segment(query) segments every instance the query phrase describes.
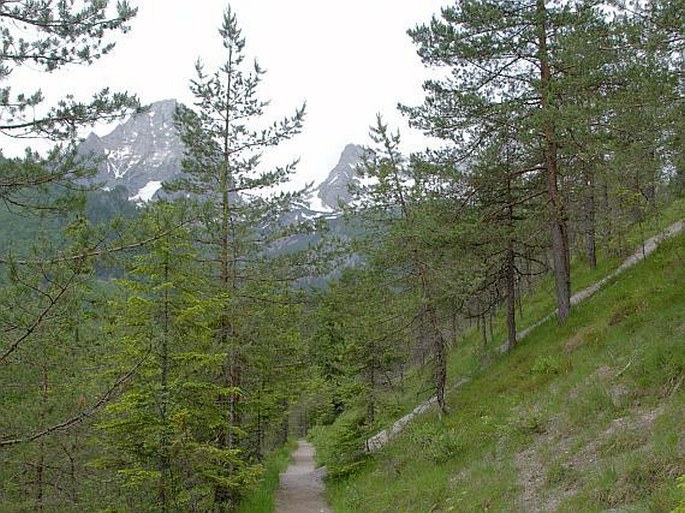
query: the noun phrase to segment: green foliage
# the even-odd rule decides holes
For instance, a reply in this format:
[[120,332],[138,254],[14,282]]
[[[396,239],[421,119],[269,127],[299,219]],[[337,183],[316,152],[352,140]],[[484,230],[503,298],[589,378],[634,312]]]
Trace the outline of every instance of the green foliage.
[[370,434],[363,411],[351,409],[342,414],[333,425],[327,428],[317,427],[313,429],[310,436],[317,448],[317,462],[321,465],[325,465],[327,469],[327,475],[333,478],[342,478],[353,474],[363,467],[368,458],[365,448],[365,440]]
[[[684,355],[682,237],[574,312],[564,328],[545,322],[514,352],[516,326],[530,325],[553,310],[552,289],[568,288],[567,263],[558,254],[586,253],[573,263],[576,288],[591,283],[617,265],[618,258],[668,220],[682,219],[682,199],[667,211],[662,206],[683,188],[682,0],[616,7],[612,18],[597,4],[565,2],[516,5],[507,0],[465,1],[449,6],[428,24],[409,31],[425,64],[449,70],[425,84],[426,100],[419,108],[402,108],[414,126],[447,142],[446,148],[407,158],[399,152],[400,138],[378,118],[361,172],[367,179],[357,192],[354,250],[362,265],[344,272],[318,295],[292,289],[293,279],[307,274],[310,262],[297,251],[273,251],[288,237],[313,226],[284,225],[283,216],[300,194],[279,192],[295,168],[295,162],[271,169],[262,166],[263,153],[301,132],[305,106],[271,124],[263,122],[268,103],[256,95],[265,71],[245,57],[246,42],[230,7],[219,30],[227,61],[211,72],[199,61],[190,88],[196,102],[177,111],[176,122],[186,147],[182,178],[166,186],[180,201],[156,203],[138,213],[123,190],[82,195],[77,185],[93,171],[76,154],[73,142],[79,128],[137,106],[136,98],[103,90],[86,103],[67,98],[45,109],[41,92],[14,91],[9,83],[13,70],[28,63],[47,73],[70,64],[87,64],[112,50],[111,33],[125,32],[136,11],[126,3],[91,2],[1,2],[0,132],[13,136],[43,136],[64,142],[43,157],[28,150],[24,158],[0,158],[0,484],[3,511],[234,511],[247,494],[242,511],[267,511],[288,451],[271,454],[294,428],[305,431],[313,419],[320,460],[328,466],[333,501],[346,511],[467,511],[556,508],[585,511],[619,507],[658,511],[683,508],[674,477],[683,474]],[[386,448],[372,457],[363,450],[367,437],[435,391],[444,413],[418,419]],[[551,222],[560,231],[552,241],[557,281],[535,277],[550,267],[545,231]],[[491,343],[502,340],[506,325],[512,353],[503,359]],[[118,280],[98,281],[111,265]],[[477,318],[481,334],[465,325]],[[498,312],[506,301],[506,321]]]
[[[137,511],[161,511],[209,496],[212,481],[223,478],[221,468],[234,465],[237,458],[234,452],[215,452],[206,428],[221,423],[222,415],[217,406],[221,398],[236,392],[215,386],[208,377],[220,371],[222,358],[214,352],[202,332],[207,308],[195,293],[199,283],[193,265],[196,256],[190,245],[184,242],[184,232],[176,230],[173,236],[167,235],[149,244],[145,252],[135,257],[128,277],[118,282],[123,289],[118,301],[110,304],[113,322],[108,328],[109,334],[119,345],[119,365],[125,367],[138,366],[137,377],[117,401],[109,405],[99,427],[103,433],[103,441],[108,450],[97,462],[98,468],[115,470],[121,488],[120,501],[136,505],[131,507]],[[178,225],[182,212],[160,201],[145,212],[140,225],[151,234],[163,233]],[[202,479],[187,477],[189,469]]]
[[424,423],[418,422],[411,426],[407,433],[408,442],[422,452],[428,459],[433,461],[438,464],[443,464],[455,458],[462,451],[467,442],[456,428],[445,429],[441,424],[432,422]]
[[531,373],[534,374],[546,376],[559,374],[569,370],[570,364],[570,360],[547,355],[536,359],[536,360],[531,368]]
[[[177,234],[194,252],[191,280],[183,287],[164,279],[166,270],[144,271],[141,290],[156,293],[157,315],[151,318],[159,320],[163,301],[177,290],[189,292],[185,307],[173,311],[163,308],[163,320],[172,312],[181,329],[169,332],[169,343],[181,343],[192,352],[211,356],[213,367],[193,369],[199,361],[195,356],[169,360],[169,371],[181,371],[177,381],[168,381],[169,406],[183,407],[169,412],[169,421],[183,420],[185,430],[176,427],[167,435],[170,451],[176,440],[191,440],[197,444],[189,458],[201,484],[211,490],[210,502],[217,511],[233,511],[262,471],[261,460],[270,449],[286,442],[289,405],[297,398],[304,358],[299,326],[301,309],[290,286],[293,279],[292,255],[275,255],[268,251],[271,244],[297,232],[297,227],[283,226],[282,217],[298,195],[278,191],[295,169],[295,162],[269,170],[261,164],[263,152],[296,135],[302,128],[305,107],[263,129],[267,103],[259,98],[259,88],[264,72],[257,63],[246,62],[245,41],[233,10],[229,7],[225,11],[219,32],[226,61],[213,72],[207,72],[199,59],[189,88],[195,99],[193,107],[178,106],[175,121],[186,149],[180,178],[164,185],[169,192],[178,192],[176,208],[188,205],[194,218],[193,231]],[[198,451],[208,457],[197,458]]]
[[373,422],[379,391],[392,385],[391,377],[406,358],[405,342],[407,335],[402,329],[400,316],[405,303],[397,299],[384,283],[384,276],[373,269],[350,269],[344,271],[340,279],[330,284],[326,292],[317,296],[318,303],[312,313],[312,323],[313,331],[310,337],[310,352],[328,392],[329,412],[321,410],[320,415],[328,417],[330,421],[347,406],[358,406],[366,409],[369,422]]
[[[100,337],[97,305],[103,301],[102,289],[97,286],[87,265],[69,260],[47,264],[40,261],[44,251],[54,255],[55,247],[47,241],[38,239],[26,256],[36,261],[3,265],[0,318],[3,334],[0,339],[0,405],[5,413],[0,423],[0,481],[7,484],[4,497],[10,505],[19,500],[31,510],[39,506],[40,500],[51,501],[60,507],[69,508],[82,494],[80,483],[86,462],[93,450],[87,437],[90,426],[88,419],[92,414],[98,399],[117,390],[116,376],[100,376],[106,351]],[[79,254],[86,246],[66,236],[61,243],[66,255]],[[35,465],[27,475],[17,471],[31,462]],[[62,492],[56,494],[51,484],[62,482]],[[70,234],[77,239],[82,233],[75,225]]]
[[[0,31],[3,37],[3,51],[0,63],[0,83],[10,79],[13,69],[30,64],[39,70],[48,73],[70,65],[88,65],[111,51],[115,45],[110,39],[112,32],[128,32],[130,22],[138,11],[125,2],[119,2],[115,8],[108,7],[107,2],[88,0],[78,5],[64,3],[57,5],[51,2],[5,3],[0,6]],[[111,96],[107,88],[94,95],[90,103],[80,103],[70,96],[61,100],[42,117],[34,116],[44,99],[42,91],[14,92],[10,86],[0,88],[0,103],[3,107],[1,132],[16,136],[37,135],[53,139],[72,139],[76,137],[79,127],[117,114],[122,108],[135,106],[137,102],[126,94],[116,94]],[[33,186],[45,182],[31,180]]]
[[0,153],[0,299],[0,407],[4,413],[0,422],[0,477],[3,508],[13,511],[62,511],[78,509],[93,496],[87,484],[86,463],[95,451],[91,438],[91,418],[116,393],[129,376],[110,373],[107,363],[111,349],[103,344],[101,307],[106,301],[107,288],[93,278],[94,255],[103,252],[101,234],[84,220],[84,197],[78,183],[92,172],[76,155],[75,140],[84,126],[116,117],[137,105],[137,100],[127,94],[111,94],[106,88],[95,94],[85,103],[69,96],[45,106],[43,92],[20,90],[12,83],[13,71],[25,65],[48,73],[72,64],[89,64],[113,49],[112,33],[125,32],[137,11],[124,2],[109,8],[106,2],[88,0],[84,2],[3,2],[0,6],[0,134],[11,137],[41,138],[62,142],[42,156],[27,149],[22,158],[6,158]]
[[685,513],[685,475],[678,478],[678,488],[680,496],[680,502],[673,511],[672,513]]

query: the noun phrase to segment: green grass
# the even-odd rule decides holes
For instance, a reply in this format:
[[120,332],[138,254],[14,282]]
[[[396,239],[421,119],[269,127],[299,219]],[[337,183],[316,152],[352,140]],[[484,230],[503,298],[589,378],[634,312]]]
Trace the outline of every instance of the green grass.
[[268,456],[265,462],[265,471],[255,491],[250,494],[241,504],[236,513],[272,513],[275,509],[275,494],[279,484],[279,474],[285,471],[289,463],[291,454],[297,445],[294,440],[290,440],[286,445],[276,450]]
[[[498,358],[491,356],[485,369],[479,334],[471,332],[450,354],[449,369],[452,383],[468,374],[474,379],[449,393],[448,404],[454,411],[449,415],[427,414],[411,423],[402,435],[377,454],[359,462],[350,474],[327,483],[334,512],[527,511],[540,506],[556,511],[602,511],[618,507],[622,511],[671,511],[680,499],[677,480],[685,471],[685,320],[685,235],[667,242],[645,262],[640,263],[584,303],[575,307],[565,327],[549,321],[537,329],[511,354]],[[406,381],[404,393],[384,398],[383,423],[410,409],[430,392],[419,393],[422,379],[418,371]],[[548,313],[553,307],[553,298],[543,285],[526,299],[524,318],[534,322],[538,313]],[[588,285],[620,264],[620,260],[605,260],[598,271],[574,267],[575,290]],[[671,224],[684,203],[680,202],[654,229]],[[331,444],[330,431],[321,430],[314,442]],[[496,324],[496,340],[504,340],[503,324]]]

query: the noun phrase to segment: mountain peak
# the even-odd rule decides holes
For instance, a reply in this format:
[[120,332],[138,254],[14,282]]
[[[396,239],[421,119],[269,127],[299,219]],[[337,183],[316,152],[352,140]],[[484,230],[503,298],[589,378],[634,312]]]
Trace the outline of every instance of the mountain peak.
[[333,211],[338,210],[340,203],[349,203],[351,196],[349,190],[349,185],[358,180],[356,173],[356,168],[361,162],[365,150],[362,146],[355,144],[347,144],[343,150],[336,166],[332,169],[327,177],[317,188],[312,199],[313,203],[312,208],[317,211]]
[[341,154],[339,163],[342,161],[359,161],[364,152],[364,148],[360,145],[352,143],[348,143],[343,150]]
[[121,184],[129,190],[131,201],[144,202],[149,201],[160,188],[162,183],[174,177],[180,172],[183,149],[173,118],[177,103],[173,98],[155,102],[139,110],[108,134],[100,137],[92,133],[81,145],[78,151],[83,155],[89,154],[96,158],[102,157],[95,180],[106,188],[112,189]]
[[143,108],[139,113],[147,113],[153,115],[153,116],[162,115],[166,117],[172,117],[178,104],[177,100],[173,99],[166,99],[164,100],[156,101]]

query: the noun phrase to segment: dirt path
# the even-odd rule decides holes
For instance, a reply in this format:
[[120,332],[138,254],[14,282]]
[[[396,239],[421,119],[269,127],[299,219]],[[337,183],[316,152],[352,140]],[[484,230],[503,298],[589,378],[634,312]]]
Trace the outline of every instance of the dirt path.
[[306,441],[298,441],[298,448],[293,454],[291,462],[286,472],[280,475],[280,485],[276,495],[276,513],[332,513],[324,498],[324,489],[323,478],[326,471],[320,468],[315,470],[314,455],[314,447]]

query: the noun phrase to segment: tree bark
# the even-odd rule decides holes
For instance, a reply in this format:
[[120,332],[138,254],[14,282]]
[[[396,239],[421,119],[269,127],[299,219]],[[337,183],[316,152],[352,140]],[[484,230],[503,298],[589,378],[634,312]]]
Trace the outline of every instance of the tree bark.
[[[230,135],[231,119],[230,112],[233,72],[233,46],[228,48],[228,66],[225,103],[227,107],[225,114],[223,138],[223,161],[221,166],[219,183],[221,198],[220,253],[219,257],[220,267],[219,281],[222,292],[228,293],[235,288],[235,271],[231,265],[231,240],[232,228],[229,190],[231,182],[231,159]],[[222,400],[228,408],[228,419],[220,433],[219,446],[233,450],[237,444],[234,427],[237,423],[237,395],[233,392],[239,385],[239,374],[237,363],[237,351],[230,310],[226,308],[220,315],[219,324],[219,345],[226,348],[228,355],[223,371],[223,384],[232,388],[226,400]],[[234,493],[227,487],[219,485],[215,488],[214,495],[215,507],[221,512],[229,512],[235,509]],[[233,472],[232,464],[229,470]]]
[[585,175],[586,179],[585,184],[587,188],[586,199],[584,207],[585,216],[585,245],[586,259],[589,265],[592,269],[596,269],[597,265],[596,248],[596,207],[595,182],[595,174],[593,169],[587,168]]
[[505,268],[506,280],[507,310],[506,320],[508,336],[507,341],[507,350],[512,351],[517,344],[516,331],[516,275],[514,238],[514,219],[511,177],[507,177],[507,246]]
[[540,72],[540,92],[543,121],[543,140],[548,200],[550,212],[550,225],[552,248],[553,267],[555,279],[556,298],[559,322],[564,325],[570,314],[570,254],[565,210],[562,197],[559,190],[559,176],[557,156],[557,146],[555,125],[553,120],[552,103],[550,98],[551,78],[547,40],[547,12],[544,0],[536,0]]
[[[159,354],[160,377],[161,381],[160,419],[161,423],[159,465],[159,502],[162,513],[169,512],[170,492],[169,487],[171,479],[171,466],[168,413],[170,397],[169,384],[169,346],[170,332],[169,289],[165,287],[163,296],[162,327],[162,336]],[[168,250],[165,254],[164,271],[165,282],[169,282],[169,258]]]
[[[39,454],[35,466],[36,477],[35,480],[36,501],[35,503],[36,511],[42,512],[44,508],[45,472],[45,438],[40,438],[38,449]],[[40,427],[43,428],[45,424],[44,419],[48,401],[49,391],[49,383],[47,362],[43,363],[41,386],[41,402]]]
[[432,303],[428,303],[427,306],[430,328],[431,327],[435,357],[435,380],[436,396],[437,402],[441,411],[447,413],[448,409],[446,405],[446,390],[447,368],[447,354],[445,341],[438,324],[437,314],[435,307]]

